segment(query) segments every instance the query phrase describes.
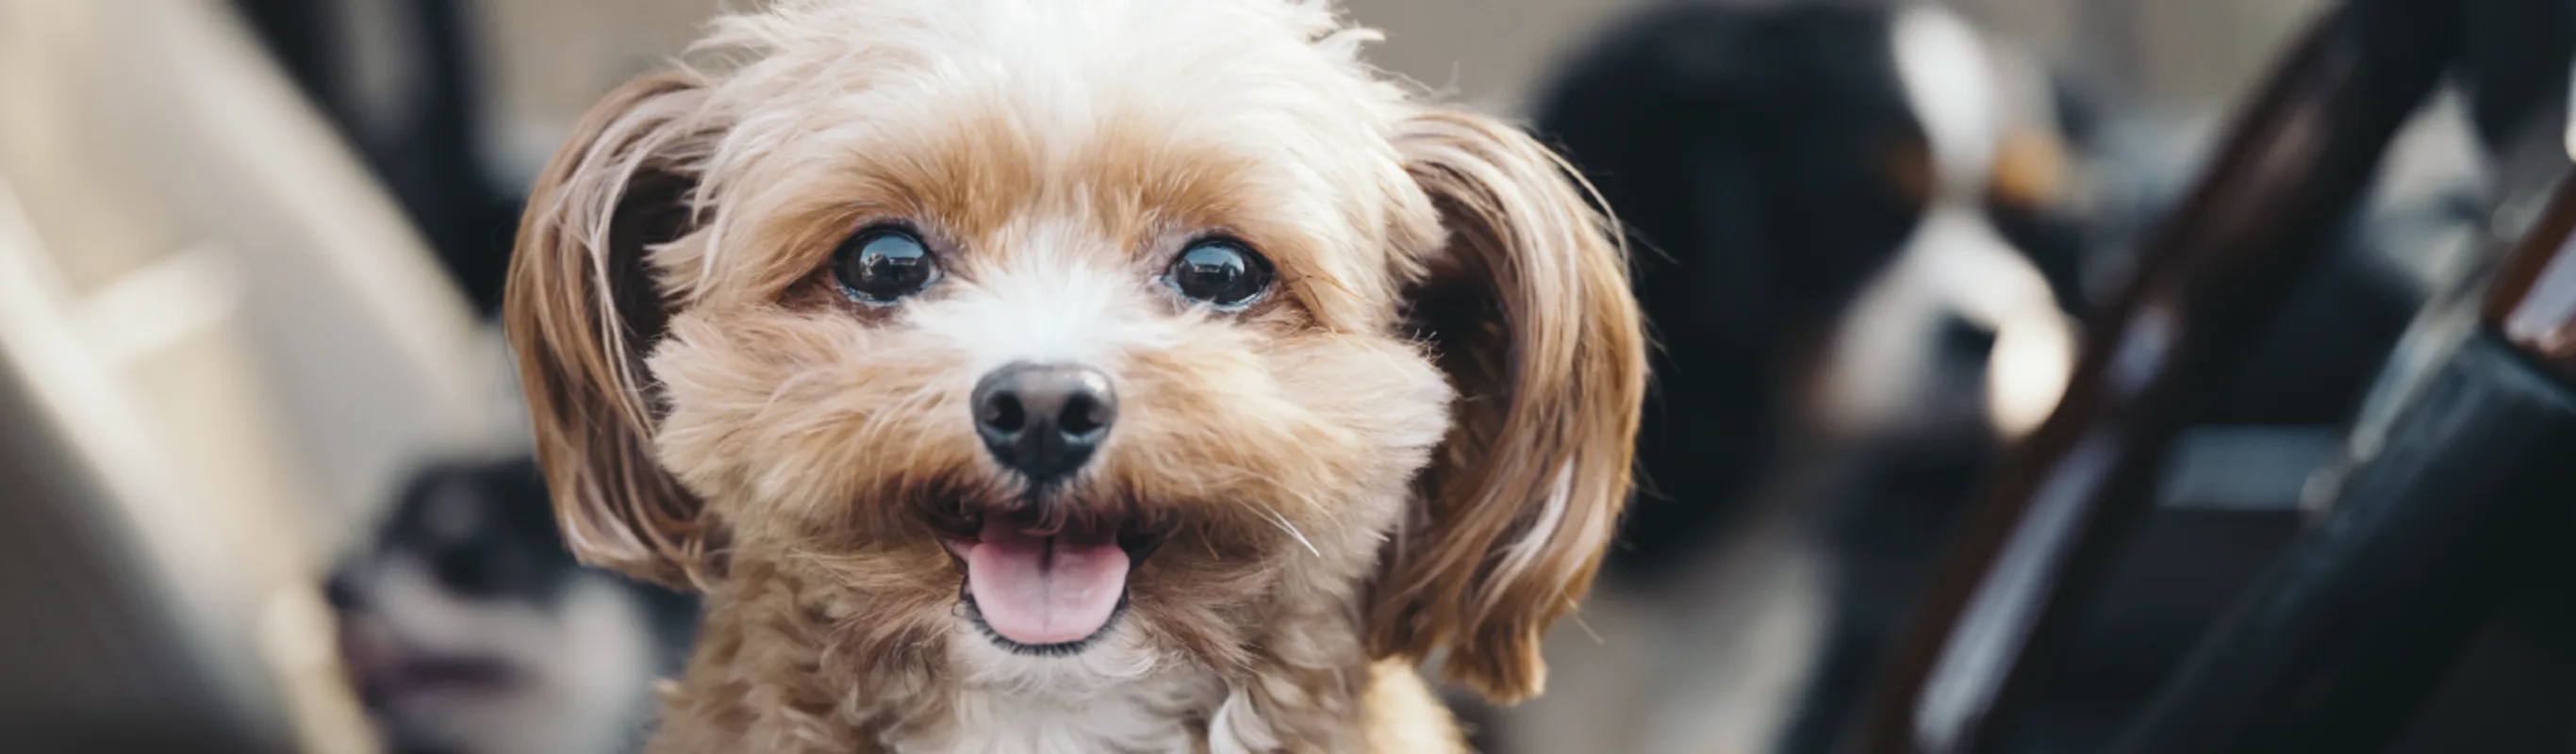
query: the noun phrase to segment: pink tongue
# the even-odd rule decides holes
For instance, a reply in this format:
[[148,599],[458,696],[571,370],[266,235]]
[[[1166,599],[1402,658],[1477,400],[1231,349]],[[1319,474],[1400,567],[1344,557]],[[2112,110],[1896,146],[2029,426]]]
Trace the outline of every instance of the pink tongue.
[[968,566],[967,586],[986,625],[1002,637],[1021,644],[1045,645],[1079,641],[1098,633],[1109,620],[1123,593],[1130,559],[1112,537],[1067,531],[1050,537],[1033,536],[996,518],[984,528],[979,541],[965,546],[963,554]]

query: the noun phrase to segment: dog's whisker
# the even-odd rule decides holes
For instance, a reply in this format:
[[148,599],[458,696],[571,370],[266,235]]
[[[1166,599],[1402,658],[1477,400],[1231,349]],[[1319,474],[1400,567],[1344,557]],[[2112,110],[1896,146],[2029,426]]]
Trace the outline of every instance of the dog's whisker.
[[1607,641],[1585,621],[1579,612],[1570,612],[1565,616],[1571,621],[1596,644],[1606,645]]
[[1259,509],[1283,530],[1317,557],[1321,558],[1323,553],[1295,526],[1275,510],[1265,505],[1259,505]]

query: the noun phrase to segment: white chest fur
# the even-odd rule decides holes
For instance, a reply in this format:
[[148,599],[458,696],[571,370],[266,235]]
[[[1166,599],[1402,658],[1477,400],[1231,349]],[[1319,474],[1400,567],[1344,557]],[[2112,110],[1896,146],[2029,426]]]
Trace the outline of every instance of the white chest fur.
[[1063,754],[1109,751],[1140,752],[1188,752],[1196,750],[1196,721],[1207,721],[1214,752],[1267,749],[1270,732],[1211,671],[1170,665],[1136,640],[1131,631],[1115,629],[1080,654],[1042,657],[1015,654],[996,647],[969,626],[952,643],[954,658],[964,672],[964,687],[952,704],[953,716],[945,729],[893,744],[904,753]]

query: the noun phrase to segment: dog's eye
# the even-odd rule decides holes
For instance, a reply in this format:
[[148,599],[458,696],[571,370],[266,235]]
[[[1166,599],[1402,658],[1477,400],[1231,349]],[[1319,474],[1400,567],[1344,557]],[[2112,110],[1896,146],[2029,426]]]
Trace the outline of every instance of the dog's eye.
[[834,257],[833,274],[846,296],[859,303],[872,306],[888,306],[901,298],[921,291],[939,280],[941,273],[933,256],[918,236],[902,228],[878,225],[862,231],[843,243]]
[[448,547],[436,556],[432,564],[436,577],[451,590],[471,596],[488,596],[499,589],[498,567],[495,556],[485,548],[463,545]]
[[1198,241],[1183,251],[1165,274],[1165,283],[1186,298],[1210,304],[1220,309],[1241,309],[1260,299],[1269,290],[1275,273],[1269,261],[1236,241],[1222,239]]

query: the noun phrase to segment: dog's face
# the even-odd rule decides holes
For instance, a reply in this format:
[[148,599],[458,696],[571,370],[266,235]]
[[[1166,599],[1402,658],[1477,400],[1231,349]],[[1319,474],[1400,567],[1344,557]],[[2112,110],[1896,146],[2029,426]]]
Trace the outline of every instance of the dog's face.
[[534,466],[523,462],[442,466],[426,472],[400,497],[377,536],[335,569],[326,592],[338,618],[342,656],[356,691],[393,752],[602,752],[619,750],[632,741],[648,709],[648,680],[672,658],[665,634],[674,628],[677,596],[578,565],[564,548],[547,511],[546,492]]
[[1371,654],[1413,656],[1448,645],[1459,677],[1507,699],[1537,690],[1536,634],[1583,592],[1622,502],[1643,379],[1642,339],[1620,254],[1559,162],[1521,133],[1479,117],[1425,108],[1356,60],[1368,32],[1343,27],[1324,3],[1272,1],[798,2],[719,21],[712,46],[736,53],[730,70],[640,80],[602,102],[538,187],[514,267],[509,313],[552,481],[578,552],[635,574],[716,589],[748,569],[784,570],[843,594],[834,642],[881,661],[928,642],[981,643],[977,651],[1057,657],[1109,645],[1221,667],[1246,665],[1261,629],[1286,616],[1353,615]]

